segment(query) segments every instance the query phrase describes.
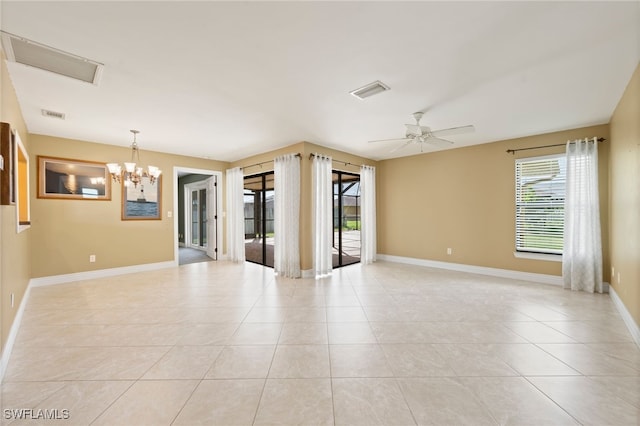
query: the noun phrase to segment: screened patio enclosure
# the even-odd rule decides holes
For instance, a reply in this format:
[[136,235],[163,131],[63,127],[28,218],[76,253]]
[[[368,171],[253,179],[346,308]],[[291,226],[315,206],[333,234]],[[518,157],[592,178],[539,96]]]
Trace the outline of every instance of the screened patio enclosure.
[[271,267],[274,267],[274,172],[263,173],[263,174],[248,176],[244,178],[244,209],[245,231],[245,255],[247,261]]
[[333,225],[334,229],[333,246],[333,268],[343,266],[360,262],[361,237],[360,233],[361,227],[361,218],[360,211],[361,205],[360,182],[360,178],[359,174],[345,172],[334,170],[332,175],[333,185],[333,196],[334,200],[333,211]]

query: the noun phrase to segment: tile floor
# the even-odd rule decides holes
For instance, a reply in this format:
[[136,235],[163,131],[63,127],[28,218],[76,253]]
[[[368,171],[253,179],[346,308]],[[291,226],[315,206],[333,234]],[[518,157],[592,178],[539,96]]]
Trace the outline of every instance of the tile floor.
[[553,424],[640,425],[640,353],[608,296],[565,291],[557,287],[383,262],[364,267],[356,265],[336,270],[331,278],[320,280],[274,278],[272,270],[248,263],[208,262],[150,272],[32,289],[2,387],[2,424],[39,424],[47,421],[13,420],[13,409],[32,409],[27,415],[69,415],[55,424],[127,425],[268,424],[404,425],[425,424],[444,425]]

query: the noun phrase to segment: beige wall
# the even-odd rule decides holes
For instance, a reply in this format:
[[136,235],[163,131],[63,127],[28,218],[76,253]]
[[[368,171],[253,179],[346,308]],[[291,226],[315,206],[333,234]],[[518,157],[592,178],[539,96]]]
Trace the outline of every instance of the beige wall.
[[[563,147],[519,152],[515,156],[505,153],[506,149],[561,143],[569,139],[597,136],[610,140],[600,145],[600,185],[605,279],[609,281],[611,265],[621,274],[621,282],[611,279],[612,284],[636,321],[640,324],[640,193],[638,189],[640,160],[640,70],[635,73],[609,125],[597,126],[377,162],[307,142],[303,142],[229,164],[222,162],[145,151],[141,153],[143,163],[156,165],[163,169],[162,221],[120,221],[121,188],[114,184],[111,201],[80,201],[37,199],[35,183],[31,189],[31,228],[17,234],[14,206],[0,206],[0,343],[3,347],[30,278],[173,260],[174,228],[166,213],[173,209],[173,166],[219,171],[269,160],[280,154],[298,152],[302,155],[301,266],[304,271],[312,268],[311,240],[311,165],[308,154],[317,152],[356,164],[369,164],[377,167],[378,203],[378,253],[556,275],[560,275],[561,263],[514,258],[514,159],[562,152]],[[28,134],[5,63],[2,59],[0,87],[1,102],[0,119],[17,129],[30,155],[32,184],[36,182],[38,154],[95,161],[121,161],[129,157],[129,148]],[[245,175],[272,169],[272,164],[245,169]],[[334,162],[335,169],[357,172],[358,168]],[[97,263],[88,263],[89,253],[97,256]],[[9,307],[12,292],[15,296],[15,307]],[[451,256],[446,255],[446,247],[454,248]]]
[[[106,201],[39,199],[34,184],[31,198],[32,234],[33,242],[31,254],[33,278],[174,260],[174,218],[168,218],[168,212],[173,211],[174,183],[173,167],[177,166],[217,171],[224,171],[228,163],[190,157],[147,151],[143,149],[140,155],[142,164],[152,164],[162,169],[162,220],[121,221],[121,186],[112,184],[112,200]],[[38,135],[30,135],[30,154],[32,164],[37,164],[37,155],[103,162],[120,162],[130,158],[130,148]],[[33,183],[37,181],[37,168],[32,166],[31,177]],[[89,263],[90,254],[96,255],[96,263]]]
[[[10,330],[28,285],[30,277],[30,238],[32,230],[28,229],[20,233],[16,232],[16,206],[4,206],[0,207],[0,319],[1,347],[4,348]],[[0,121],[9,123],[13,129],[17,130],[22,141],[28,152],[30,152],[30,140],[15,92],[7,71],[4,52],[0,56],[1,67],[0,72]],[[14,294],[14,306],[11,308],[11,294]]]
[[[573,139],[597,136],[609,139],[608,125],[603,125],[442,151],[388,160],[380,161],[377,176],[378,198],[378,252],[383,254],[553,275],[561,275],[561,262],[514,258],[515,234],[515,188],[514,159],[564,152],[564,146],[507,154],[505,150],[562,143]],[[599,145],[600,168],[601,216],[603,239],[604,269],[608,270],[608,174],[607,170],[609,141]],[[453,248],[452,256],[446,254],[447,248]]]
[[327,155],[338,161],[334,161],[334,169],[359,173],[359,167],[342,164],[346,162],[358,165],[365,164],[376,166],[378,162],[358,156],[307,142],[301,142],[280,149],[254,156],[232,163],[230,167],[242,167],[267,161],[268,163],[258,166],[248,167],[243,170],[246,176],[273,170],[272,160],[279,155],[290,153],[301,153],[301,201],[300,224],[300,246],[301,270],[309,270],[313,269],[312,244],[312,230],[311,226],[312,210],[312,198],[311,194],[312,172],[310,154],[315,153]]
[[[611,129],[610,182],[610,231],[611,265],[615,270],[615,277],[611,277],[611,284],[636,322],[640,326],[640,66],[638,66],[621,99],[613,115],[610,125]],[[605,276],[610,276],[610,269]]]

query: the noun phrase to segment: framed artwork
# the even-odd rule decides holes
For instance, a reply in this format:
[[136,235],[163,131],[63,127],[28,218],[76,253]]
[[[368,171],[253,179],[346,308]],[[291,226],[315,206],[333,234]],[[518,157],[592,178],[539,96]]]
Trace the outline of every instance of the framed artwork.
[[15,171],[16,167],[15,160],[16,144],[13,132],[9,124],[2,122],[0,125],[0,156],[2,156],[2,165],[0,173],[0,204],[5,205],[15,205]]
[[81,200],[111,200],[111,178],[105,163],[52,157],[37,156],[38,162],[38,198]]
[[161,220],[161,188],[162,176],[159,176],[153,185],[148,177],[143,177],[137,186],[123,179],[122,190],[122,220]]

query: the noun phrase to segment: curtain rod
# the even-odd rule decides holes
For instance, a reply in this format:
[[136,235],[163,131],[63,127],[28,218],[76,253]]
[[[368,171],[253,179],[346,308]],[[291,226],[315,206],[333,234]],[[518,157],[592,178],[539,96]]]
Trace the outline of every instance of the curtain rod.
[[[276,160],[274,158],[273,160],[269,160],[258,163],[253,164],[241,167],[239,168],[242,170],[246,168],[252,167],[255,166],[260,166],[264,164],[270,163]],[[295,156],[299,158],[301,158],[301,154],[300,153],[296,153]]]
[[[356,164],[349,162],[344,161],[332,158],[332,162],[333,161],[344,164],[345,165],[349,165],[357,167],[362,167],[363,165]],[[314,155],[316,154],[312,153],[309,155],[309,159],[311,159],[316,156]]]
[[[566,142],[562,144],[555,144],[542,146],[525,148],[517,149],[510,149],[506,150],[506,152],[511,154],[515,154],[515,152],[527,150],[540,149],[544,148],[562,146],[566,146]],[[598,138],[597,141],[599,142],[603,142],[607,140],[604,138]]]

